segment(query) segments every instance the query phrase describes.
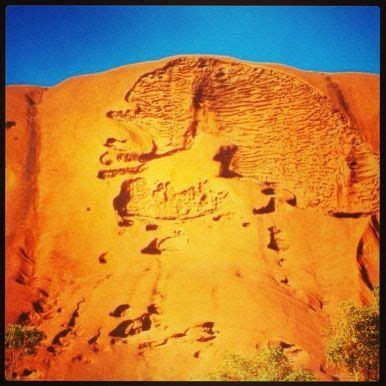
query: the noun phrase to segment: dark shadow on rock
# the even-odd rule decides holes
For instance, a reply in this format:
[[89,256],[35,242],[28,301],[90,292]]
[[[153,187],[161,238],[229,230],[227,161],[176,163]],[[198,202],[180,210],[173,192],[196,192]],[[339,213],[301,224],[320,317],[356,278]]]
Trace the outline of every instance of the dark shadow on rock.
[[220,168],[218,176],[221,177],[226,178],[241,177],[241,175],[235,172],[230,170],[230,165],[235,152],[237,151],[237,146],[235,145],[230,145],[228,146],[221,146],[218,151],[213,158],[214,161],[220,162]]
[[130,308],[130,305],[128,304],[122,304],[117,307],[116,308],[114,311],[109,313],[110,316],[115,317],[121,317],[126,310]]
[[271,197],[267,205],[257,209],[254,208],[253,210],[253,214],[266,214],[271,213],[275,211],[275,199],[272,197]]
[[158,239],[156,238],[150,242],[146,247],[141,250],[141,253],[144,254],[161,254],[161,250],[158,247]]

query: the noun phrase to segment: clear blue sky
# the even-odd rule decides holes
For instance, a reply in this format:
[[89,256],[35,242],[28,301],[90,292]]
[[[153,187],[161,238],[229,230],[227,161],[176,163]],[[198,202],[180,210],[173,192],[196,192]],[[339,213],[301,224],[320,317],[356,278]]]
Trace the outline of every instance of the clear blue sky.
[[253,61],[281,63],[307,70],[326,71],[355,71],[379,73],[380,65],[380,9],[375,6],[328,7],[306,6],[91,6],[7,6],[6,11],[6,84],[19,84],[53,85],[71,76],[102,71],[129,63],[152,60],[178,54],[214,54],[230,56]]

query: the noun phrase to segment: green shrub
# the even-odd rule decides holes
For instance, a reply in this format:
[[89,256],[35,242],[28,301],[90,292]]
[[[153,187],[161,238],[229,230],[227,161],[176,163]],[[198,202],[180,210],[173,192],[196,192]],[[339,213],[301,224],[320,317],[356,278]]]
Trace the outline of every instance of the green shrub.
[[340,317],[334,320],[327,345],[327,357],[328,361],[340,367],[344,375],[350,379],[366,381],[377,380],[379,372],[379,290],[378,288],[374,290],[375,302],[370,306],[360,306],[350,303],[343,303],[340,307]]
[[301,370],[296,370],[289,373],[283,380],[286,381],[297,381],[301,382],[310,381],[317,381],[316,377],[313,374],[310,370],[300,369]]
[[224,364],[220,369],[209,374],[210,380],[219,381],[312,381],[316,380],[311,371],[307,370],[294,370],[292,364],[280,345],[269,345],[262,348],[251,358],[246,358],[239,355],[233,354],[228,355],[225,359]]
[[5,332],[5,347],[10,351],[11,355],[8,378],[12,380],[13,376],[14,368],[17,360],[24,355],[31,355],[36,352],[36,348],[46,336],[44,332],[40,331],[35,327],[30,326],[26,326],[18,324],[7,324]]

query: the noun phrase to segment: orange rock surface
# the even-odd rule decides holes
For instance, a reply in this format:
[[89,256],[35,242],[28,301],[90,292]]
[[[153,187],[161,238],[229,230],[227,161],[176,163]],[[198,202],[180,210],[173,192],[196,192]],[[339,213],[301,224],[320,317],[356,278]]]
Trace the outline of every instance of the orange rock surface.
[[[6,323],[27,319],[48,335],[36,356],[28,357],[16,367],[19,379],[70,380],[204,380],[221,365],[226,352],[252,355],[257,347],[271,341],[281,342],[297,365],[312,369],[318,378],[329,381],[340,374],[326,364],[325,349],[328,328],[342,300],[369,305],[373,300],[371,290],[379,282],[379,76],[360,73],[329,74],[303,71],[281,65],[246,62],[230,58],[207,56],[184,56],[125,66],[100,74],[75,77],[49,88],[29,86],[7,86],[6,97]],[[22,376],[25,368],[32,374]]]

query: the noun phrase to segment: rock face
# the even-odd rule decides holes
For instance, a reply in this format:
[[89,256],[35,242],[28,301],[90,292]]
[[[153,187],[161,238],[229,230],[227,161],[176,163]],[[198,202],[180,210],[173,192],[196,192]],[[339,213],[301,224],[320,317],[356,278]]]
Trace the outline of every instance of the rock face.
[[326,331],[341,301],[372,303],[371,289],[379,282],[379,76],[364,74],[326,74],[301,71],[284,66],[244,62],[235,59],[209,56],[184,56],[122,67],[105,73],[69,79],[53,87],[7,86],[6,103],[6,323],[26,319],[47,333],[47,343],[27,362],[18,364],[19,379],[76,380],[203,380],[221,364],[225,351],[251,356],[258,345],[274,340],[296,349],[290,352],[296,364],[312,369],[320,379],[330,380],[339,375],[325,364]]

